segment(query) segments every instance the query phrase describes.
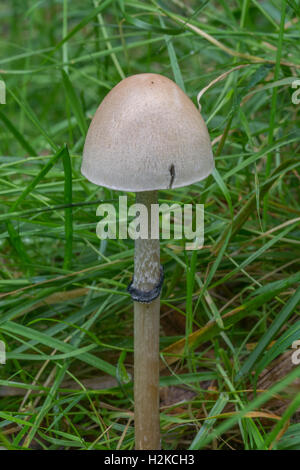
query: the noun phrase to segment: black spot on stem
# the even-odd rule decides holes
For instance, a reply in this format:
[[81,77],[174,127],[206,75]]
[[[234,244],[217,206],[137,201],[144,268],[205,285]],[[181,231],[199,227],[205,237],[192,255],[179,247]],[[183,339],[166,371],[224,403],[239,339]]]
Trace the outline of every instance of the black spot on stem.
[[169,168],[170,176],[171,176],[169,185],[169,189],[171,189],[174,182],[175,176],[175,168],[174,164],[171,164]]

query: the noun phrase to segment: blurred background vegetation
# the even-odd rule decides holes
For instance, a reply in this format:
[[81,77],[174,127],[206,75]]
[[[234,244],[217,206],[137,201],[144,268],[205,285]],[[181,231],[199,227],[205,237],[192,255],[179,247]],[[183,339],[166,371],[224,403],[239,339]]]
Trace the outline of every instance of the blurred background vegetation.
[[300,369],[292,361],[293,343],[300,339],[299,302],[300,221],[299,172],[300,161],[299,104],[293,102],[293,82],[300,76],[299,0],[127,1],[9,0],[0,4],[1,34],[0,75],[6,86],[6,104],[0,104],[0,339],[6,344],[6,364],[0,365],[0,436],[2,449],[130,449],[134,448],[132,378],[132,302],[126,290],[133,273],[133,241],[115,240],[100,243],[96,235],[96,206],[102,201],[117,201],[118,193],[89,184],[80,174],[81,154],[88,125],[99,103],[112,87],[128,75],[147,72],[160,73],[176,81],[198,107],[197,94],[208,86],[201,98],[201,111],[210,131],[216,163],[216,172],[205,181],[185,188],[159,192],[160,201],[205,203],[205,247],[198,252],[185,252],[184,241],[162,241],[162,261],[165,269],[161,321],[161,425],[163,449],[300,449]]

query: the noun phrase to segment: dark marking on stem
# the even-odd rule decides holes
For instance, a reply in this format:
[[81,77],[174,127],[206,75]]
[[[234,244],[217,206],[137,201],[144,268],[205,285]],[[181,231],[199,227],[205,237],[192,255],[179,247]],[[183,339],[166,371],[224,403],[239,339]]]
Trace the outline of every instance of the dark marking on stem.
[[169,168],[170,176],[171,176],[169,185],[169,189],[171,189],[174,182],[175,176],[175,168],[174,164],[171,164]]
[[148,291],[143,291],[135,287],[134,286],[134,276],[133,278],[127,289],[131,296],[133,301],[141,303],[149,303],[156,299],[156,298],[160,296],[163,284],[164,278],[164,273],[163,268],[164,267],[160,266],[160,276],[159,280],[157,284],[152,290]]

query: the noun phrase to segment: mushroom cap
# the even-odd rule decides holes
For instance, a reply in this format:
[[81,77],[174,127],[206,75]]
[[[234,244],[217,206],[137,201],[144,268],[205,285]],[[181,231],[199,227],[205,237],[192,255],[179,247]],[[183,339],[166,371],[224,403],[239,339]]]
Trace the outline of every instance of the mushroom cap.
[[171,80],[161,75],[149,73],[130,76],[118,83],[105,97],[96,111],[89,128],[84,147],[81,171],[86,178],[97,185],[119,190],[136,192],[181,187],[197,182],[207,177],[214,170],[214,163],[210,140],[206,125],[198,110],[184,92]]

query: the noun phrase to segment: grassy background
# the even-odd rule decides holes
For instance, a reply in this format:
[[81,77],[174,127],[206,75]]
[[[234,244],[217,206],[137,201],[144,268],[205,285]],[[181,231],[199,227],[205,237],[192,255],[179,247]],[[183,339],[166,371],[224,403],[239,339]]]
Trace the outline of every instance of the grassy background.
[[[118,193],[89,184],[80,174],[81,156],[86,130],[98,104],[113,86],[130,73],[157,72],[174,79],[196,104],[198,91],[211,84],[200,100],[213,144],[217,171],[205,181],[179,190],[160,191],[160,201],[205,203],[205,246],[200,252],[185,252],[183,242],[162,241],[165,281],[162,296],[161,344],[161,428],[163,449],[300,449],[299,368],[291,363],[292,342],[300,339],[299,300],[300,222],[300,162],[299,105],[292,104],[292,81],[299,76],[299,22],[300,4],[298,0],[139,1],[13,0],[1,3],[1,77],[6,83],[7,103],[0,105],[0,310],[0,339],[6,343],[7,363],[0,366],[0,438],[5,449],[133,449],[134,443],[132,389],[132,304],[126,290],[133,273],[133,241],[119,240],[99,243],[95,231],[99,201],[117,201]],[[212,81],[234,68],[222,80]]]

